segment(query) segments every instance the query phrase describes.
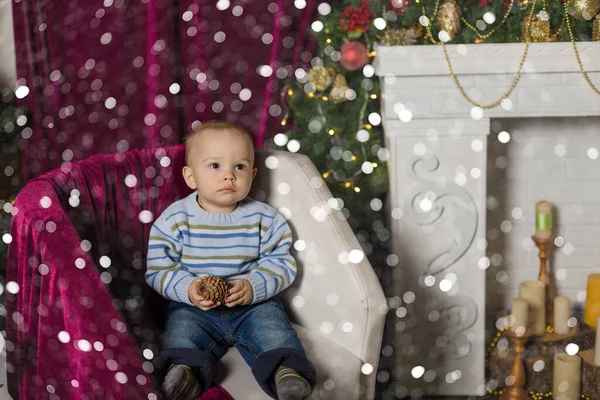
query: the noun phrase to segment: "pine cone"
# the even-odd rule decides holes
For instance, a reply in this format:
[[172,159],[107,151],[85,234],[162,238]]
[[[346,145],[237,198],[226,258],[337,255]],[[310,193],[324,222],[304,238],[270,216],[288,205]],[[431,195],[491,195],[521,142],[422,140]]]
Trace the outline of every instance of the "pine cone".
[[204,300],[208,300],[217,303],[223,303],[225,299],[229,293],[229,285],[225,280],[215,276],[210,275],[206,275],[199,280],[197,284],[197,290],[199,295],[203,297]]

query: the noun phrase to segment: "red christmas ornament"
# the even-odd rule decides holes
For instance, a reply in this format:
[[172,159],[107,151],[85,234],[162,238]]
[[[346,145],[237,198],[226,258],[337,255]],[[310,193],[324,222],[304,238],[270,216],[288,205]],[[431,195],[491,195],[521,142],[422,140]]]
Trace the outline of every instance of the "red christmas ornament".
[[367,63],[369,59],[367,47],[363,44],[359,42],[355,41],[348,41],[341,46],[340,53],[341,57],[340,62],[347,70],[353,71],[361,68]]
[[360,8],[346,7],[342,13],[343,18],[338,21],[338,24],[344,28],[344,30],[350,32],[355,31],[364,32],[368,31],[372,20],[375,15],[369,8],[368,1],[362,0]]

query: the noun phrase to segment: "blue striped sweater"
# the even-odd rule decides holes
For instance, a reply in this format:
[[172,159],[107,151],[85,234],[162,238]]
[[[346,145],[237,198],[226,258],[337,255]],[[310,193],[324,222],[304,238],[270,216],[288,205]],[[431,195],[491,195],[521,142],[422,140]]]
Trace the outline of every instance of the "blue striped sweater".
[[199,206],[194,193],[170,205],[153,224],[150,234],[147,259],[146,282],[164,297],[174,301],[191,304],[187,294],[190,283],[196,278],[206,275],[214,275],[228,280],[247,279],[252,286],[254,293],[253,303],[260,302],[273,296],[290,286],[296,275],[296,262],[289,252],[292,241],[291,230],[285,219],[271,206],[248,198],[240,202],[232,213],[215,213],[206,211]]

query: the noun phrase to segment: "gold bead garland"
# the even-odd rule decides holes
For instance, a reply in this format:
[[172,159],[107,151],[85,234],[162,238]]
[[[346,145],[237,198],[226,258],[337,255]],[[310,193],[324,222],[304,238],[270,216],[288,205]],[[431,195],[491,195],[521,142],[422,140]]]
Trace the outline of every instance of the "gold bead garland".
[[[436,44],[441,44],[449,71],[455,85],[464,99],[471,104],[482,109],[490,109],[495,107],[501,103],[513,91],[520,76],[528,51],[530,42],[528,36],[526,36],[524,53],[523,54],[516,72],[507,90],[502,94],[500,98],[493,102],[486,104],[479,103],[471,99],[466,93],[453,70],[444,42],[437,42],[432,36],[430,24],[427,24],[427,35],[432,42]],[[527,21],[530,26],[537,1],[538,0],[534,0]],[[422,6],[423,15],[425,16],[425,8]],[[436,5],[436,10],[438,9],[439,1]]]
[[[567,26],[569,33],[572,45],[578,65],[581,72],[585,80],[592,89],[600,96],[600,91],[591,81],[587,73],[584,69],[577,47],[572,30],[571,23],[569,15],[565,15]],[[568,14],[568,1],[564,5],[565,10],[565,14]]]
[[[459,81],[453,70],[445,45],[443,41],[436,41],[432,33],[430,23],[431,19],[428,19],[425,7],[421,5],[422,14],[427,20],[426,29],[427,33],[426,36],[433,44],[441,44],[451,77],[462,97],[469,103],[474,106],[484,109],[488,109],[493,108],[500,104],[514,89],[519,78],[528,52],[530,41],[530,35],[525,34],[525,49],[516,72],[509,86],[499,99],[493,102],[486,104],[482,104],[475,101],[468,96]],[[559,35],[562,30],[565,20],[567,25],[576,58],[581,72],[589,86],[600,96],[600,91],[591,81],[584,69],[574,39],[568,13],[569,2],[565,2],[565,11],[560,28],[554,34],[550,35],[549,22],[537,22],[538,19],[536,15],[536,24],[534,28],[536,31],[536,36],[541,42],[544,37],[546,41],[553,40]],[[462,17],[461,19],[465,25],[478,34],[480,41],[490,36],[503,24],[509,14],[506,13],[500,25],[486,35],[479,35],[475,28]],[[533,13],[538,0],[534,0],[523,30],[526,32],[532,32]],[[593,40],[600,40],[600,20],[598,16],[594,19],[594,29]],[[436,3],[433,14],[433,19],[437,16],[440,3],[439,0]],[[515,0],[511,0],[511,7],[514,1]]]
[[471,24],[463,17],[461,17],[461,21],[471,30],[477,35],[479,39],[484,40],[492,36],[496,31],[498,29],[505,23],[512,9],[515,0],[511,0],[501,21],[499,25],[498,25],[489,32],[485,34],[481,34],[478,29]]
[[490,355],[493,350],[496,346],[498,342],[502,336],[509,328],[508,326],[501,328],[496,334],[494,338],[488,347],[488,356]]
[[[530,397],[531,395],[532,400],[543,400],[546,398],[550,399],[554,398],[552,392],[543,393],[541,392],[537,392],[533,390],[529,392]],[[593,400],[587,396],[583,394],[580,395],[581,399],[588,400]]]
[[[509,16],[513,6],[515,0],[510,0],[509,5],[500,23],[494,28],[489,32],[484,34],[480,33],[478,29],[469,22],[461,15],[460,18],[463,23],[468,28],[477,36],[480,41],[486,40],[490,37],[505,23]],[[438,1],[435,6],[432,18],[437,18],[440,2]],[[426,17],[426,12],[424,6],[422,6],[422,15]],[[435,39],[433,39],[433,36],[429,35],[433,43],[436,43]]]
[[495,395],[493,396],[498,396],[502,395],[505,391],[505,389],[492,390],[491,388],[487,387],[486,388],[487,392],[490,394]]

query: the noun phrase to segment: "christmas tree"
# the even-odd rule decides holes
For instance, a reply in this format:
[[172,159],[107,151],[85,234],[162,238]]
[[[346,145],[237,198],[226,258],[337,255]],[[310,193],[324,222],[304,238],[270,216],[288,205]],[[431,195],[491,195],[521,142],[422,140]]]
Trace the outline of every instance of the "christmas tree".
[[383,145],[382,118],[380,112],[380,86],[373,67],[374,47],[386,24],[383,18],[375,16],[373,9],[375,2],[354,2],[338,11],[325,2],[318,5],[318,18],[312,23],[311,28],[318,43],[318,49],[305,67],[296,69],[293,78],[288,81],[283,94],[288,111],[281,122],[281,129],[268,146],[308,155],[322,175],[334,198],[330,205],[333,210],[340,210],[342,216],[348,220],[362,245],[364,251],[374,265],[381,265],[389,235],[384,219],[383,208],[388,187],[387,168],[386,163],[389,158],[389,152]]

